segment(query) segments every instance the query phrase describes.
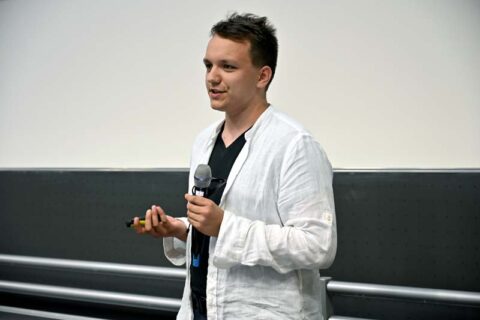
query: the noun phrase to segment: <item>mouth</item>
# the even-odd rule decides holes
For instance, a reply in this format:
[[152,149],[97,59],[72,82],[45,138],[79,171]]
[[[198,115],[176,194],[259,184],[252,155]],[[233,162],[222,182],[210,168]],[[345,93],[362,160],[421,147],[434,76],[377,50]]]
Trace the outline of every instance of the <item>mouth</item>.
[[213,88],[209,88],[209,93],[215,94],[219,94],[227,92],[225,90],[221,90]]

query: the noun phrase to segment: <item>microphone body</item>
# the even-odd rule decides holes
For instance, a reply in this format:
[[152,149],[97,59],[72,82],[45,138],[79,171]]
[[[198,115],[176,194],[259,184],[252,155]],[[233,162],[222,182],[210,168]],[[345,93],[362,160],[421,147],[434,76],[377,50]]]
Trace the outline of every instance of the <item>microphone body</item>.
[[212,180],[212,176],[211,169],[208,165],[204,164],[199,164],[194,174],[194,185],[192,191],[194,195],[203,197],[207,197],[207,193],[208,187],[209,187]]
[[[206,197],[208,196],[207,191],[210,185],[212,180],[212,176],[211,169],[208,165],[204,164],[200,164],[197,168],[194,175],[194,185],[192,191],[193,194],[197,196]],[[192,266],[196,268],[200,267],[200,256],[201,246],[198,242],[200,237],[202,243],[205,243],[205,238],[200,236],[198,231],[192,225]]]

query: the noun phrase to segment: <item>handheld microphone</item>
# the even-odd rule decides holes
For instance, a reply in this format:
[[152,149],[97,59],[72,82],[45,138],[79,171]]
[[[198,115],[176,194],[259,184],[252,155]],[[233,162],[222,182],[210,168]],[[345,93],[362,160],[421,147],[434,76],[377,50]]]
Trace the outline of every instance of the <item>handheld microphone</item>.
[[[199,164],[194,174],[194,185],[192,191],[194,195],[202,197],[208,197],[207,190],[210,185],[212,180],[212,176],[211,169],[208,165],[204,164]],[[206,241],[205,237],[201,237],[196,229],[192,226],[192,266],[196,268],[200,267],[200,253],[202,245],[198,242],[200,241],[204,246]]]
[[208,165],[204,164],[199,164],[194,174],[194,185],[192,191],[193,194],[197,196],[206,197],[208,188],[209,187],[212,180],[212,176],[211,169]]

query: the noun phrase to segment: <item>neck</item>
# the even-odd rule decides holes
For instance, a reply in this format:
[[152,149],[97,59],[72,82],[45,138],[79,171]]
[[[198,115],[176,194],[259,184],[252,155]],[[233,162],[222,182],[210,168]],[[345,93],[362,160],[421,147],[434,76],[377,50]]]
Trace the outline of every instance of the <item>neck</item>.
[[222,136],[224,143],[228,146],[232,142],[236,140],[237,138],[251,127],[253,126],[256,121],[261,115],[269,106],[268,102],[265,100],[258,103],[235,114],[226,113],[225,118],[225,123],[224,130]]

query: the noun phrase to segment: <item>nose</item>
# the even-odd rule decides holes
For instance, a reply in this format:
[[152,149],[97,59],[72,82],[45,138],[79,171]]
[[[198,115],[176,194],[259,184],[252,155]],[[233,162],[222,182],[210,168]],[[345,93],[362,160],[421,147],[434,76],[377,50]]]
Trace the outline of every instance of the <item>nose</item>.
[[206,78],[207,83],[212,84],[217,84],[221,82],[221,80],[218,68],[214,66],[212,66],[208,71],[207,69]]

